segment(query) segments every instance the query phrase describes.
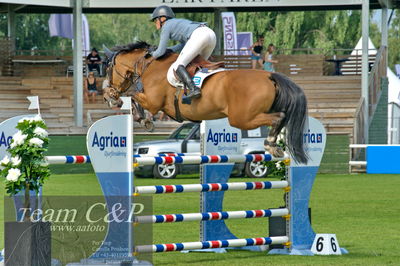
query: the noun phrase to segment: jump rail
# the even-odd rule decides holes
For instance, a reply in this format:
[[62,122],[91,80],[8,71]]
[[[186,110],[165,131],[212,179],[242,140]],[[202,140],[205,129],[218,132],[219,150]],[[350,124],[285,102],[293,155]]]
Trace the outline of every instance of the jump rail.
[[259,182],[241,182],[219,183],[193,184],[177,185],[167,185],[145,186],[139,186],[135,187],[135,195],[146,194],[162,194],[171,193],[194,192],[209,192],[216,191],[239,190],[253,190],[266,189],[287,188],[289,185],[288,181],[263,181]]
[[[235,155],[189,155],[178,153],[174,154],[159,154],[159,156],[152,156],[134,155],[135,164],[143,166],[143,165],[166,164],[192,164],[215,163],[237,163],[269,161],[278,161],[287,160],[290,158],[287,154],[282,158],[275,157],[269,154],[257,154]],[[91,163],[90,157],[87,155],[71,155],[67,156],[46,156],[46,159],[49,164],[80,164]]]
[[284,157],[280,158],[275,157],[269,154],[249,154],[245,155],[212,155],[190,156],[170,156],[160,157],[162,156],[154,157],[149,157],[135,158],[135,162],[139,165],[169,164],[192,164],[215,163],[237,163],[269,161],[280,161],[289,159],[289,157],[286,153]]
[[142,216],[138,216],[135,218],[135,222],[140,224],[159,223],[182,222],[191,221],[203,221],[220,220],[231,219],[252,218],[271,217],[286,216],[289,214],[289,210],[285,208],[279,209],[268,209],[258,210],[236,211],[210,212],[204,213],[198,213],[176,214],[158,215]]
[[136,246],[135,253],[153,253],[160,252],[179,251],[186,250],[209,249],[232,247],[255,246],[277,244],[288,244],[289,238],[286,236],[279,237],[267,237],[251,238],[239,239],[217,240],[213,241],[191,242],[176,243],[166,244],[160,244],[150,245]]

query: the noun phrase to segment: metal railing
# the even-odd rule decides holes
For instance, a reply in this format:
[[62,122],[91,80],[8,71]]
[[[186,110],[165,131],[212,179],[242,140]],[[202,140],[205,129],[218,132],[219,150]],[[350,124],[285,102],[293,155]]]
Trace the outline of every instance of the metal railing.
[[[387,71],[386,64],[386,47],[383,46],[379,49],[372,67],[370,70],[368,84],[369,88],[368,99],[368,118],[366,118],[364,114],[365,108],[364,100],[362,97],[360,100],[357,107],[354,119],[354,123],[352,144],[360,144],[368,142],[365,137],[364,132],[365,123],[371,124],[370,123],[373,116],[380,98],[382,91],[382,77],[386,76]],[[350,151],[350,161],[359,161],[364,159],[361,157],[365,157],[365,152],[358,147],[353,147]],[[352,167],[355,166],[350,164],[349,167],[350,172],[352,172]]]
[[[364,103],[364,98],[361,98],[357,106],[354,118],[353,126],[353,135],[352,144],[359,143],[365,143],[364,126],[366,122],[365,120],[364,111],[365,106]],[[355,148],[349,150],[350,154],[350,161],[354,161],[359,160],[364,158],[361,158],[362,154],[361,155],[362,150],[360,149]],[[349,171],[351,174],[352,170],[352,166],[354,165],[349,165]]]
[[370,119],[374,113],[382,91],[382,77],[387,76],[386,60],[387,56],[386,55],[387,48],[383,45],[379,50],[375,59],[375,61],[370,72],[369,77],[368,86],[369,84],[369,110],[368,110]]

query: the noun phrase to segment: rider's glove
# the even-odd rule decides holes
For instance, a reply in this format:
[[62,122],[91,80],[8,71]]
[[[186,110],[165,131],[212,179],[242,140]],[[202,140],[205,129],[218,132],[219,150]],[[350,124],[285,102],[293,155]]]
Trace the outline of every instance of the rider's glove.
[[147,59],[148,58],[152,56],[152,53],[158,48],[155,46],[150,46],[147,50],[147,52],[144,57]]

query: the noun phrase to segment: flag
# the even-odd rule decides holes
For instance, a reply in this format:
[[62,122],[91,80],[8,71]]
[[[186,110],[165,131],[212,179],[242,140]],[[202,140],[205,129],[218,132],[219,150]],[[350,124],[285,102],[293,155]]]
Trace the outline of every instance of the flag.
[[[51,37],[56,36],[72,39],[74,38],[73,21],[73,14],[51,14],[51,15],[48,21],[49,31]],[[82,13],[82,50],[84,55],[87,55],[90,51],[90,44],[89,25],[86,16]]]
[[222,16],[224,40],[224,54],[227,55],[236,55],[238,47],[237,46],[236,24],[235,17],[233,12],[222,12],[221,15]]
[[131,97],[120,97],[120,98],[123,102],[123,104],[120,109],[123,110],[131,110],[132,108],[131,101]]
[[58,36],[66,38],[73,39],[73,35],[72,16],[71,14],[51,14],[51,15],[48,22],[50,35],[51,37],[56,36]]
[[39,97],[37,96],[28,96],[27,98],[30,102],[30,104],[28,108],[29,110],[34,109],[38,109],[39,111]]

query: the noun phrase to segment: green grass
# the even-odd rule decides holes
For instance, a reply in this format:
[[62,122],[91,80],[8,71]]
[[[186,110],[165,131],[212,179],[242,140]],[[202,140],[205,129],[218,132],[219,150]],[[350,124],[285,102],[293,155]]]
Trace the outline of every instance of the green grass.
[[[317,178],[311,196],[312,220],[314,230],[318,233],[335,233],[341,246],[347,248],[351,254],[340,256],[317,256],[311,257],[289,256],[268,256],[262,252],[232,251],[225,254],[199,253],[184,254],[177,252],[158,254],[154,254],[154,265],[263,265],[267,264],[274,265],[400,265],[400,180],[398,175],[342,175],[320,174]],[[100,195],[101,191],[95,176],[91,174],[70,174],[66,175],[53,175],[44,186],[44,195]],[[270,191],[237,191],[227,192],[224,204],[224,210],[243,210],[257,208],[271,208],[278,207],[283,203],[281,190]],[[199,237],[199,222],[187,222],[176,224],[162,224],[154,225],[154,243],[165,243],[191,241],[197,241]],[[184,194],[158,195],[153,197],[155,214],[160,214],[190,212],[198,212],[199,193],[186,193]],[[254,237],[267,235],[268,226],[267,219],[238,219],[226,221],[231,231],[239,237]],[[181,177],[173,180],[135,179],[136,185],[177,184],[197,183],[199,179],[191,177]],[[0,206],[3,206],[4,185],[0,184]],[[0,230],[0,250],[3,246],[3,226]],[[3,208],[0,207],[0,224],[3,224]],[[231,181],[249,181],[249,179],[236,178]]]

